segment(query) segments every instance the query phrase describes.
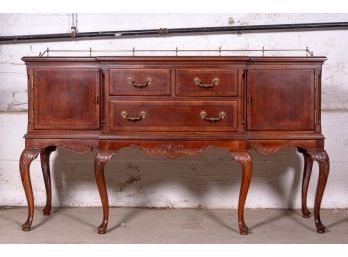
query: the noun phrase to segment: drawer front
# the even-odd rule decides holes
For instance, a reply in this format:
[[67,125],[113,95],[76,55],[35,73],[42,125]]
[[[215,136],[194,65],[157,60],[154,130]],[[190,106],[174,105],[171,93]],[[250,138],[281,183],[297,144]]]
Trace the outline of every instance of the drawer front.
[[171,95],[171,73],[170,69],[161,69],[157,68],[149,69],[133,68],[135,69],[110,69],[110,95],[121,96],[126,95],[132,95],[136,96],[149,95],[157,96],[164,95]]
[[176,95],[181,96],[237,96],[238,92],[238,69],[176,69]]
[[110,130],[113,131],[237,131],[237,101],[221,101],[217,102],[199,101],[195,102],[175,101],[151,101],[153,102],[137,101],[128,102],[120,101],[110,101]]

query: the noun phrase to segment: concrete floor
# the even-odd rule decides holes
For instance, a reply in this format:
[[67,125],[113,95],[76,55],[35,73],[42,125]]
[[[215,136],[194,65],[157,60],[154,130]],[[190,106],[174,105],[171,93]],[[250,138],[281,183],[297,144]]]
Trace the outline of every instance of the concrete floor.
[[177,209],[164,210],[135,208],[111,208],[108,234],[102,235],[96,234],[96,228],[101,220],[102,212],[101,208],[62,208],[54,209],[52,214],[48,217],[41,215],[41,209],[36,209],[33,226],[31,232],[23,232],[19,226],[26,218],[27,208],[1,208],[0,213],[0,243],[348,243],[348,210],[322,210],[322,219],[329,231],[324,234],[316,234],[313,217],[306,219],[302,218],[299,211],[264,209],[246,209],[246,222],[253,232],[246,236],[239,235],[235,210]]

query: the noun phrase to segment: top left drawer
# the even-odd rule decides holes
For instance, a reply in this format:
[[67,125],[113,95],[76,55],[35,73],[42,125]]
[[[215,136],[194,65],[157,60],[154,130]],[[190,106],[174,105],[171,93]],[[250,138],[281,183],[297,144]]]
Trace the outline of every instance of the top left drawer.
[[166,96],[171,95],[171,69],[159,68],[120,68],[118,69],[110,69],[110,95],[119,96],[141,96],[145,95],[152,96]]

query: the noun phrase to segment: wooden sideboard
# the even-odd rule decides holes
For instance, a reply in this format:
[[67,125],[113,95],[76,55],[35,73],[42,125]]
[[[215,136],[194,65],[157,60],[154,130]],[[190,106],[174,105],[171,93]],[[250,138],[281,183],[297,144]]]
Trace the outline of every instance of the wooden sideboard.
[[253,149],[262,154],[273,153],[285,147],[295,147],[303,154],[305,162],[302,187],[302,213],[307,219],[310,215],[306,201],[313,161],[317,161],[319,165],[319,177],[314,206],[314,218],[317,231],[322,234],[326,230],[320,219],[320,207],[329,172],[329,158],[324,149],[324,137],[321,132],[321,77],[322,67],[325,57],[260,57],[238,56],[170,56],[138,56],[119,57],[22,57],[27,66],[28,80],[28,130],[25,136],[25,148],[20,158],[20,173],[28,204],[28,219],[22,226],[23,230],[30,230],[33,221],[34,203],[29,169],[31,161],[40,155],[48,202],[43,210],[44,215],[49,215],[51,210],[51,186],[49,160],[50,154],[58,147],[64,147],[79,153],[85,153],[97,149],[94,170],[103,208],[103,220],[98,229],[98,233],[106,233],[109,213],[108,197],[104,177],[104,169],[106,164],[118,150],[124,147],[134,147],[155,155],[163,155],[171,159],[184,155],[192,155],[211,147],[226,148],[231,154],[231,158],[239,162],[243,172],[238,205],[238,223],[241,234],[248,234],[248,228],[244,221],[244,208],[252,172],[252,162],[248,150]]

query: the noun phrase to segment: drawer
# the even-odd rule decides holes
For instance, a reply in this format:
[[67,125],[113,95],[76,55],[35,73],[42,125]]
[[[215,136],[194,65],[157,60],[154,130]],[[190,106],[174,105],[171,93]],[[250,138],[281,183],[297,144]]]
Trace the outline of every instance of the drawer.
[[176,95],[181,96],[238,96],[238,69],[176,69]]
[[132,95],[136,96],[149,95],[157,96],[164,95],[171,95],[171,70],[169,69],[151,68],[153,69],[132,68],[134,69],[119,68],[121,69],[110,69],[110,95],[120,96],[127,95],[125,96]]
[[183,101],[153,101],[149,102],[143,101],[133,101],[129,102],[121,101],[110,101],[110,130],[113,131],[237,131],[237,101],[221,101],[217,102],[209,101],[197,101],[193,102]]

